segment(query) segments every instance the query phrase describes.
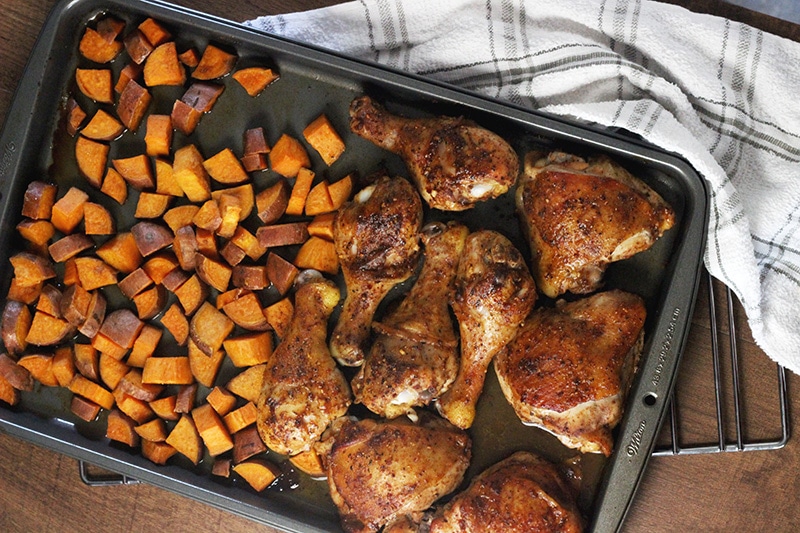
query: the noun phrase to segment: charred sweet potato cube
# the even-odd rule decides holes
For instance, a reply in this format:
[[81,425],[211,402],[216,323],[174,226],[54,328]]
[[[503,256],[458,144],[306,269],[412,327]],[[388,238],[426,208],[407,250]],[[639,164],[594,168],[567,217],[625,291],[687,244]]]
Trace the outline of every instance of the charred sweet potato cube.
[[180,268],[176,268],[167,274],[161,281],[161,285],[169,291],[174,293],[179,287],[189,279],[189,275]]
[[142,191],[139,196],[134,216],[136,218],[150,219],[159,218],[165,213],[171,201],[172,197],[167,195]]
[[308,143],[319,153],[326,165],[330,166],[341,156],[346,146],[326,115],[322,114],[309,124],[303,131],[303,135]]
[[135,240],[137,248],[142,256],[146,257],[172,244],[174,237],[172,233],[168,228],[152,222],[142,221],[131,227],[131,233]]
[[219,84],[203,82],[195,82],[190,85],[181,98],[181,102],[189,106],[200,113],[206,113],[211,111],[224,90],[224,86]]
[[246,252],[229,240],[220,251],[220,254],[225,261],[230,265],[234,267],[240,264],[246,258]]
[[83,323],[78,326],[78,329],[82,334],[91,339],[98,333],[100,327],[104,320],[107,307],[106,299],[100,291],[94,291],[91,295],[87,316]]
[[134,313],[127,309],[120,309],[112,312],[107,315],[99,332],[105,335],[111,340],[120,346],[126,348],[131,348],[142,329],[144,324]]
[[130,79],[120,94],[117,106],[117,112],[118,116],[124,125],[131,131],[136,131],[140,124],[152,101],[152,96],[148,90],[140,85],[134,79]]
[[268,158],[267,154],[257,153],[251,153],[249,154],[244,154],[240,159],[243,168],[248,172],[252,172],[264,170],[268,168]]
[[128,274],[139,268],[143,259],[135,238],[131,232],[119,233],[108,240],[97,249],[96,254],[106,263],[118,271]]
[[84,226],[86,235],[112,235],[115,231],[115,222],[110,213],[106,208],[99,204],[87,201],[84,205]]
[[195,234],[198,246],[198,252],[209,258],[216,259],[219,257],[217,245],[216,236],[214,232],[201,228],[197,228]]
[[57,263],[63,262],[94,246],[94,241],[81,232],[65,236],[52,244],[47,248],[52,259]]
[[173,134],[172,120],[170,115],[156,114],[151,114],[147,116],[146,125],[145,141],[146,149],[146,153],[151,156],[164,156],[169,155],[172,142]]
[[123,177],[112,167],[108,167],[105,171],[105,176],[102,180],[100,188],[101,191],[121,205],[125,203],[128,195],[127,187],[127,183]]
[[123,48],[123,43],[113,39],[110,40],[94,29],[86,27],[79,43],[79,52],[86,58],[97,63],[107,63],[113,60]]
[[182,85],[186,80],[186,74],[184,66],[179,60],[176,45],[174,41],[168,41],[157,46],[148,56],[145,62],[143,73],[145,85],[150,87],[163,85],[170,86]]
[[270,148],[267,142],[265,132],[263,126],[246,129],[243,135],[243,155],[256,154],[267,154],[270,152]]
[[238,70],[232,74],[233,79],[237,81],[245,90],[249,95],[254,97],[261,93],[267,86],[279,78],[278,74],[269,68],[261,67],[250,67]]
[[230,148],[225,148],[213,156],[205,160],[203,164],[210,177],[219,183],[226,184],[239,184],[247,181],[249,177],[236,156]]
[[301,168],[308,168],[311,163],[307,151],[299,141],[293,137],[284,133],[273,146],[269,154],[270,164],[272,170],[285,177],[290,178],[294,178],[298,173]]
[[128,183],[137,190],[150,189],[155,187],[155,181],[150,161],[146,154],[139,154],[134,156],[112,160],[113,166]]
[[269,280],[281,295],[285,295],[289,290],[299,272],[298,268],[290,262],[285,259],[274,252],[270,252],[267,258],[266,271]]
[[52,209],[56,200],[57,190],[57,185],[40,181],[32,181],[26,188],[23,199],[22,216],[35,220],[50,220]]
[[90,139],[100,141],[112,141],[118,138],[124,131],[124,125],[115,117],[102,109],[98,109],[82,130],[81,134]]
[[63,233],[67,234],[71,233],[79,225],[83,218],[84,214],[83,208],[89,197],[85,192],[75,187],[71,187],[66,194],[54,203],[51,213],[51,221],[55,228]]
[[173,244],[173,251],[181,268],[186,271],[190,271],[195,269],[197,265],[197,261],[196,257],[198,248],[194,230],[190,225],[180,227],[175,233]]
[[89,69],[77,68],[75,72],[75,78],[77,86],[82,93],[89,98],[97,102],[104,103],[113,104],[113,92],[112,73],[110,69]]
[[233,460],[234,464],[239,464],[249,459],[254,456],[264,452],[267,447],[263,442],[259,434],[256,426],[252,425],[242,429],[233,434],[234,443],[233,456]]
[[173,168],[174,178],[180,186],[190,201],[196,203],[205,201],[211,198],[210,179],[203,165],[203,157],[195,145],[189,144],[177,150],[174,155]]
[[212,44],[208,44],[202,54],[199,63],[192,73],[192,77],[199,80],[209,80],[222,77],[226,75],[232,71],[238,57],[234,53],[230,53]]
[[291,192],[291,188],[287,180],[281,177],[274,184],[259,192],[256,197],[256,204],[258,212],[258,216],[264,224],[268,225],[272,224],[282,217],[286,210]]

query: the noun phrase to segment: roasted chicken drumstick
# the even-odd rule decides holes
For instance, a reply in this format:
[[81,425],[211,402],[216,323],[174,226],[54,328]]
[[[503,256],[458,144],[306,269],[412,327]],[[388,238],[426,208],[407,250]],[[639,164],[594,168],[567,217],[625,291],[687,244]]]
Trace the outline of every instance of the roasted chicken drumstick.
[[407,118],[392,114],[366,95],[353,100],[350,107],[351,131],[402,157],[422,197],[433,208],[448,211],[461,211],[473,207],[476,203],[500,196],[516,183],[519,173],[519,160],[517,154],[503,138],[461,117]]

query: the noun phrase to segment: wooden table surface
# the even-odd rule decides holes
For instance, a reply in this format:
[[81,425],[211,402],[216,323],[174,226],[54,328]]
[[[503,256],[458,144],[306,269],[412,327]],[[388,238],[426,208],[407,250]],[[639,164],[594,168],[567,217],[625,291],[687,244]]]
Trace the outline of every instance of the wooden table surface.
[[[0,532],[47,531],[179,531],[274,532],[269,528],[146,484],[91,488],[81,482],[76,461],[0,433]],[[800,492],[800,439],[792,439],[780,450],[655,457],[650,462],[625,525],[625,532],[679,531],[800,531],[800,515],[795,500]],[[0,26],[0,65],[4,66],[0,82],[0,123],[4,121],[16,85],[36,37],[54,0],[4,0]],[[745,411],[745,421],[753,426],[747,437],[773,439],[775,414],[760,415],[761,403],[774,403],[775,373],[765,355],[753,344],[739,310],[736,338],[740,355],[747,360],[746,387],[764,392],[774,400],[757,399]],[[713,408],[709,387],[698,377],[706,371],[699,367],[710,357],[709,318],[706,309],[707,297],[702,292],[679,384],[683,394]],[[283,13],[337,3],[333,0],[180,0],[181,4],[233,20],[245,20],[263,14]],[[714,0],[670,0],[675,3],[749,23],[759,28],[800,41],[799,27]],[[685,419],[688,426],[697,425],[699,438],[707,438],[702,428],[709,424],[708,415],[689,409]],[[790,396],[792,426],[800,423],[800,395]],[[797,385],[798,377],[789,374],[789,391]]]

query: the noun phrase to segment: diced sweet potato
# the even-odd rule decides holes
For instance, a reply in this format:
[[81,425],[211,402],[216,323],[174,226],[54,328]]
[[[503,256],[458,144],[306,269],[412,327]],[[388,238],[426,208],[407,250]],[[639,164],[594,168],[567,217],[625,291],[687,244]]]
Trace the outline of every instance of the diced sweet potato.
[[149,55],[146,60],[144,68],[144,80],[146,85],[150,87],[164,85],[171,86],[182,85],[186,80],[186,74],[184,66],[179,61],[176,45],[174,41],[169,41],[157,46]]
[[115,389],[121,380],[127,373],[129,369],[128,365],[121,361],[107,354],[101,354],[99,357],[98,367],[101,381],[110,389]]
[[279,337],[283,338],[293,317],[294,307],[289,297],[285,297],[264,309],[263,312],[268,322]]
[[30,328],[26,337],[27,343],[39,346],[51,346],[59,343],[76,332],[75,328],[64,319],[58,318],[42,312],[36,312],[33,317]]
[[250,366],[229,380],[225,385],[226,389],[247,401],[257,402],[261,391],[266,364]]
[[174,293],[179,287],[189,279],[189,275],[180,268],[176,268],[167,274],[163,279],[161,283],[167,290]]
[[70,391],[101,406],[106,409],[110,409],[114,406],[115,400],[113,394],[97,383],[92,381],[80,374],[75,374],[68,387]]
[[328,184],[328,191],[332,201],[334,209],[337,210],[350,199],[353,189],[353,176],[349,174],[335,182]]
[[192,318],[190,322],[190,337],[192,340],[202,352],[209,356],[221,348],[223,342],[231,332],[233,330],[234,324],[230,319],[208,302],[204,302]]
[[110,69],[87,69],[77,68],[75,74],[75,79],[79,89],[87,97],[97,102],[113,104],[113,91],[112,74]]
[[118,138],[124,131],[124,127],[120,121],[115,117],[102,109],[98,109],[93,116],[82,130],[81,134],[87,138],[99,141],[112,141]]
[[206,299],[208,295],[208,286],[195,274],[174,291],[184,311],[187,316],[193,315]]
[[51,263],[48,259],[42,257],[28,252],[20,252],[11,257],[10,261],[14,270],[14,274],[17,285],[21,287],[29,287],[34,286],[46,280],[56,277],[56,274]]
[[173,172],[174,178],[180,186],[190,201],[195,203],[204,202],[211,198],[210,183],[210,179],[203,165],[203,157],[195,145],[189,144],[179,149],[175,152],[173,164]]
[[75,343],[73,359],[75,368],[80,374],[89,379],[96,382],[99,380],[99,353],[92,345]]
[[179,54],[179,58],[181,62],[185,65],[190,68],[196,67],[199,62],[199,54],[195,48],[190,48]]
[[233,268],[232,283],[236,287],[252,290],[260,290],[268,287],[270,282],[267,273],[267,267],[263,266],[243,265],[238,265]]
[[55,228],[63,233],[68,234],[74,230],[82,220],[84,215],[84,205],[88,200],[88,195],[81,190],[75,187],[71,187],[63,197],[56,201],[52,208],[51,217],[51,221]]
[[264,170],[268,168],[268,158],[267,154],[257,153],[244,154],[240,159],[243,168],[248,172],[254,172]]
[[302,215],[304,210],[308,195],[309,195],[315,175],[314,172],[306,168],[300,168],[296,176],[295,182],[292,189],[286,210],[286,214],[293,215]]
[[270,252],[267,258],[266,271],[269,280],[281,295],[285,295],[292,286],[299,271],[297,267],[285,259],[274,252]]
[[160,218],[166,211],[171,201],[172,197],[168,195],[143,191],[140,193],[134,216],[141,219],[149,219]]
[[132,226],[131,231],[140,254],[144,257],[146,257],[168,246],[173,243],[174,236],[168,228],[152,222],[143,221]]
[[53,206],[56,200],[57,190],[57,185],[40,181],[32,181],[26,188],[23,199],[22,216],[35,220],[50,220]]
[[114,87],[114,91],[120,95],[129,81],[138,79],[141,74],[143,69],[142,65],[132,62],[125,65],[121,70],[118,76],[117,82]]
[[128,194],[127,187],[127,183],[123,177],[112,167],[108,167],[105,171],[105,175],[100,186],[100,191],[116,201],[120,205],[124,204],[127,199]]
[[149,189],[155,187],[155,181],[150,161],[146,154],[139,154],[134,156],[112,160],[113,166],[125,180],[128,183],[137,190]]
[[80,283],[76,266],[75,261],[75,257],[71,259],[67,260],[64,264],[63,276],[62,281],[65,286],[68,286]]
[[155,284],[162,284],[165,278],[171,273],[179,268],[178,260],[172,252],[168,251],[157,253],[149,257],[142,267]]
[[190,338],[188,341],[188,356],[192,372],[198,383],[207,387],[213,386],[216,380],[225,357],[225,353],[221,350],[217,350],[209,356],[202,352]]
[[217,201],[213,199],[209,199],[199,208],[192,220],[193,224],[199,228],[215,232],[222,222],[222,218]]
[[21,285],[15,276],[11,281],[7,296],[7,300],[20,302],[26,304],[32,304],[38,299],[45,281],[41,281],[27,285]]
[[107,241],[97,249],[96,254],[106,263],[115,269],[127,274],[132,272],[137,269],[141,265],[143,258],[136,241],[136,237],[130,232],[123,232],[116,235]]
[[226,304],[231,302],[239,298],[252,292],[249,289],[235,288],[228,291],[218,294],[215,302],[217,310],[221,310]]
[[74,137],[82,126],[87,117],[87,114],[74,98],[70,97],[67,103],[67,107],[66,128],[69,135]]
[[107,426],[106,437],[112,440],[123,443],[134,448],[139,445],[140,439],[134,430],[136,423],[129,417],[117,409],[114,409],[109,412],[107,419]]
[[238,70],[231,75],[245,90],[249,95],[254,97],[261,93],[269,84],[275,81],[279,78],[278,74],[271,69],[262,67],[251,67]]
[[135,295],[133,298],[134,303],[137,309],[137,314],[141,320],[149,320],[162,312],[167,302],[167,291],[162,285],[156,285]]
[[236,367],[241,367],[252,366],[267,362],[273,351],[271,331],[264,331],[266,332],[249,334],[229,338],[224,341],[223,346],[228,356]]
[[195,269],[197,274],[202,281],[221,292],[225,292],[228,288],[232,272],[230,267],[222,262],[204,256],[198,253],[195,257]]
[[62,294],[60,290],[49,284],[45,284],[36,305],[36,311],[44,313],[57,318],[62,318],[61,307]]
[[192,77],[199,80],[209,80],[222,77],[231,72],[238,58],[235,53],[230,53],[212,44],[208,44],[204,50],[199,62],[197,66],[192,73]]
[[327,181],[323,180],[316,185],[312,187],[306,199],[304,210],[307,216],[313,216],[334,211],[334,206],[329,191],[329,187]]
[[174,357],[150,357],[145,362],[142,373],[142,379],[144,383],[167,385],[186,385],[195,382],[191,370],[188,357],[184,356],[176,356]]
[[59,309],[60,316],[77,328],[84,323],[89,315],[91,300],[92,302],[92,293],[88,292],[80,285],[75,284],[70,286],[65,289],[60,298]]
[[328,475],[322,461],[317,452],[312,449],[295,455],[289,458],[290,461],[294,467],[310,476],[314,479],[323,479]]
[[151,17],[149,17],[139,24],[138,29],[144,34],[147,39],[153,46],[157,46],[171,39],[172,37],[171,33],[160,23]]
[[75,146],[75,155],[78,167],[81,173],[88,182],[93,186],[99,188],[103,185],[103,177],[106,172],[107,164],[108,160],[109,146],[104,143],[92,140],[82,136],[78,136]]
[[294,263],[299,269],[313,269],[333,275],[337,274],[339,270],[339,262],[333,242],[318,237],[312,236],[302,245],[295,258]]
[[112,341],[105,335],[98,331],[91,341],[91,345],[99,352],[108,354],[121,361],[125,356],[128,350]]
[[140,437],[141,438],[147,441],[154,442],[165,442],[167,435],[167,429],[163,419],[159,418],[156,418],[135,427],[135,430]]
[[144,366],[145,361],[155,353],[162,336],[162,329],[146,323],[136,340],[126,361],[129,366],[140,368]]
[[260,437],[256,426],[252,425],[233,434],[234,445],[233,454],[234,465],[240,463],[254,456],[267,451],[267,448]]
[[47,248],[52,259],[57,263],[64,262],[69,259],[76,256],[83,251],[94,247],[94,241],[81,232],[65,236],[52,244]]
[[193,218],[200,209],[197,205],[191,204],[187,204],[171,208],[165,212],[162,218],[174,233],[180,228],[192,224]]
[[28,391],[33,390],[34,385],[34,381],[32,376],[28,369],[20,365],[4,353],[0,353],[0,376],[14,388],[18,390],[23,390]]
[[224,305],[223,308],[224,313],[237,325],[245,329],[252,331],[264,331],[269,329],[269,325],[264,316],[257,295],[251,292]]
[[341,155],[345,149],[345,145],[341,138],[334,128],[327,116],[323,113],[313,121],[303,130],[303,134],[306,140],[319,154],[328,167],[333,164]]
[[270,248],[304,243],[309,238],[308,229],[308,222],[291,222],[293,223],[277,224],[271,225],[258,228],[256,235],[261,245],[266,248]]
[[18,404],[20,397],[20,392],[15,388],[0,374],[0,400],[1,400],[12,406]]
[[54,376],[60,386],[67,387],[75,374],[75,361],[73,349],[70,345],[58,347],[55,351],[51,365]]
[[20,353],[24,352],[28,344],[26,338],[32,322],[32,315],[29,308],[23,303],[11,300],[7,300],[2,316],[2,339],[7,351],[12,357]]
[[117,112],[118,116],[124,125],[131,131],[136,131],[140,124],[152,101],[152,96],[148,90],[140,85],[134,79],[130,79],[122,90],[117,105]]
[[238,186],[212,191],[211,196],[214,199],[219,203],[222,196],[224,195],[233,196],[238,198],[240,207],[239,216],[239,220],[240,222],[244,220],[249,216],[253,209],[255,202],[254,194],[252,184],[247,183]]
[[91,297],[87,316],[83,323],[78,326],[78,329],[82,334],[91,339],[97,334],[105,318],[107,303],[105,298],[100,291],[94,291]]
[[84,205],[84,226],[86,235],[112,235],[115,231],[115,223],[110,213],[106,208],[99,204],[87,201]]
[[206,403],[195,408],[191,413],[192,418],[210,456],[217,456],[233,448],[233,441],[224,424],[219,416],[210,405]]
[[180,414],[175,411],[177,398],[175,394],[170,396],[166,396],[149,402],[149,405],[160,419],[172,421],[180,419]]
[[216,385],[207,395],[206,400],[218,414],[218,415],[223,417],[233,410],[237,402],[236,396],[231,393],[224,388]]
[[18,233],[27,241],[34,245],[35,249],[39,250],[43,250],[55,233],[55,229],[49,220],[37,220],[25,219],[16,226]]
[[143,380],[143,373],[137,368],[133,368],[128,371],[119,382],[118,386],[119,390],[132,397],[147,402],[154,403],[164,389],[163,385],[146,383]]
[[186,225],[177,229],[173,241],[173,251],[182,270],[189,271],[195,269],[197,262],[196,258],[198,246],[194,231],[190,225]]
[[86,290],[91,291],[105,286],[117,284],[117,274],[115,269],[100,259],[93,257],[76,257],[75,263],[80,283]]
[[234,267],[240,264],[246,258],[246,253],[235,244],[229,241],[223,247],[220,251],[220,254],[228,264]]
[[155,158],[154,163],[156,183],[156,192],[160,194],[164,194],[176,197],[180,197],[184,196],[184,192],[178,183],[174,178],[172,163],[166,160],[159,158]]
[[125,22],[112,16],[106,16],[97,21],[96,30],[106,42],[112,42],[118,39],[125,27]]
[[121,280],[120,280],[118,285],[122,293],[129,298],[132,298],[154,284],[153,281],[143,268],[138,268],[131,273]]
[[144,63],[153,50],[154,47],[143,33],[139,29],[132,31],[126,35],[123,42],[129,56],[134,63],[140,65]]
[[202,440],[190,415],[183,414],[180,418],[175,426],[167,437],[166,442],[168,444],[195,464],[198,464],[203,455],[203,447]]
[[210,177],[219,183],[226,184],[239,184],[247,181],[249,178],[239,160],[230,148],[225,148],[213,156],[205,160],[203,164]]
[[327,213],[315,216],[313,220],[309,223],[308,228],[309,235],[319,237],[332,242],[334,237],[333,230],[336,213]]
[[155,418],[155,414],[146,402],[126,394],[118,388],[113,391],[117,408],[133,420],[137,425],[145,423]]
[[267,142],[265,132],[263,126],[246,129],[243,135],[243,155],[256,154],[267,154],[270,152],[270,148]]
[[270,163],[272,170],[288,178],[295,178],[301,168],[308,168],[310,165],[310,160],[307,152],[301,143],[296,139],[287,134],[283,134],[275,144],[269,154]]
[[146,132],[145,137],[146,153],[151,156],[164,156],[169,155],[172,142],[173,134],[172,120],[170,115],[156,114],[151,114],[147,116],[146,125]]
[[106,336],[112,341],[118,345],[125,348],[131,348],[142,329],[144,324],[133,312],[127,309],[118,309],[108,314],[105,319],[99,331]]
[[240,219],[240,215],[242,211],[242,206],[239,197],[229,194],[221,194],[217,200],[220,212],[221,223],[216,232],[219,236],[228,239],[232,237],[238,225]]
[[156,442],[142,439],[141,444],[141,451],[143,456],[155,464],[164,465],[178,451],[172,446],[164,442]]
[[109,41],[97,31],[89,27],[86,27],[79,43],[79,51],[85,58],[98,63],[107,63],[113,60],[123,48],[122,42],[114,40]]
[[76,395],[72,395],[70,402],[70,411],[79,418],[87,422],[91,422],[97,419],[97,418],[102,407],[91,401]]
[[256,261],[262,257],[266,250],[259,242],[255,235],[254,235],[242,226],[238,226],[230,240],[233,243],[243,250],[250,259]]
[[258,411],[254,402],[249,401],[242,406],[224,416],[223,420],[231,434],[237,434],[245,428],[254,424],[257,419]]
[[173,105],[170,116],[174,128],[187,136],[193,133],[202,117],[203,113],[181,100],[176,100]]
[[193,82],[180,99],[180,101],[201,114],[210,112],[214,106],[224,90],[224,86],[219,84],[203,82]]
[[177,344],[181,346],[185,345],[188,339],[189,333],[189,323],[180,307],[178,303],[173,303],[161,317],[160,321],[174,337]]
[[276,480],[281,473],[280,468],[266,459],[253,458],[237,464],[233,466],[233,470],[244,479],[254,489],[259,492],[263,491]]

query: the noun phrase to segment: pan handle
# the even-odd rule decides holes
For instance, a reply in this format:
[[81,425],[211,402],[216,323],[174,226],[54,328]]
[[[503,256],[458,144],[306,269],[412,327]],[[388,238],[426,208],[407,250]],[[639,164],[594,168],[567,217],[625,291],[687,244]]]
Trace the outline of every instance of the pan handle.
[[120,474],[105,470],[101,473],[92,473],[90,467],[85,461],[80,460],[78,463],[79,473],[81,481],[88,486],[93,487],[103,486],[124,485],[137,484],[141,482],[126,475]]

